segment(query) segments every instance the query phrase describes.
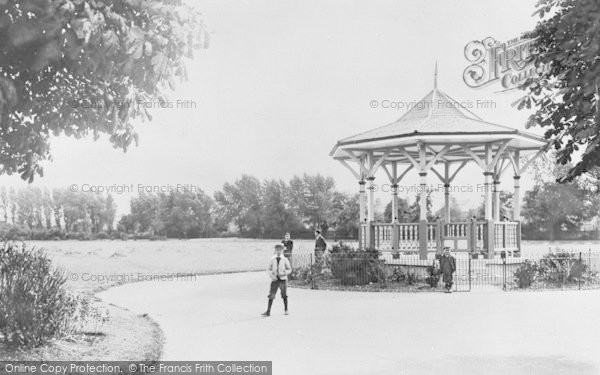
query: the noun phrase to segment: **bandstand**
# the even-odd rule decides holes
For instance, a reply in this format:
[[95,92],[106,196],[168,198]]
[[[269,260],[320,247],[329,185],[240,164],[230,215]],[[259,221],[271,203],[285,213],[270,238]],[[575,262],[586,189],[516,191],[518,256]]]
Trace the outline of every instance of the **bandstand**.
[[[521,247],[520,192],[520,177],[533,161],[547,150],[549,143],[539,136],[483,120],[438,88],[436,67],[433,89],[398,120],[390,124],[337,141],[330,155],[350,170],[359,183],[360,213],[359,247],[395,253],[417,251],[421,260],[449,245],[457,251],[478,252],[492,258],[503,251],[519,255]],[[481,192],[484,196],[484,217],[462,222],[450,222],[450,190],[459,172],[469,163],[475,163],[481,170],[483,175]],[[419,222],[411,223],[398,221],[398,185],[412,169],[419,173],[420,212]],[[375,180],[377,172],[386,176],[391,188],[392,210],[392,223],[374,222],[374,202]],[[436,176],[444,187],[444,217],[434,222],[427,222],[427,176]],[[500,180],[507,170],[513,171],[514,190],[512,219],[500,219]]]

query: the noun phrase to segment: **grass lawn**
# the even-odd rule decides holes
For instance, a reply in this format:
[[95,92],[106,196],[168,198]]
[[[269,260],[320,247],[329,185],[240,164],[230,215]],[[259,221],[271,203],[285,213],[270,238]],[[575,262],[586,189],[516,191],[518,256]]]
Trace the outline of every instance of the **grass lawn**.
[[56,361],[79,360],[83,361],[106,360],[141,360],[156,360],[160,358],[163,344],[163,335],[159,326],[146,315],[135,314],[125,309],[111,305],[107,305],[110,316],[109,320],[102,328],[100,333],[82,333],[66,340],[56,340],[43,347],[31,349],[23,349],[9,348],[0,343],[0,359],[5,360],[52,360]]

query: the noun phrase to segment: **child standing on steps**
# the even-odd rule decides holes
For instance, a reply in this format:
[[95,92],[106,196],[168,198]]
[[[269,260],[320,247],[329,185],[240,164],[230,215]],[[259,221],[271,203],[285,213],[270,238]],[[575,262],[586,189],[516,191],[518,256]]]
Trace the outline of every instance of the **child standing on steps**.
[[275,254],[271,259],[267,271],[271,279],[270,291],[268,297],[268,308],[266,312],[261,315],[267,317],[269,317],[273,301],[277,292],[277,288],[281,290],[281,295],[284,302],[285,314],[288,315],[287,278],[290,273],[291,273],[292,269],[288,259],[283,254],[283,246],[279,244],[275,245]]

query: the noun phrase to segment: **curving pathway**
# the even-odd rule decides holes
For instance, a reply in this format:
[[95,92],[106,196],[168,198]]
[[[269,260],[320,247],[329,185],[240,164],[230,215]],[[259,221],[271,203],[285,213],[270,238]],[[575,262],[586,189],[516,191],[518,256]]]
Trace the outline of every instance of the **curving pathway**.
[[162,327],[166,339],[163,360],[272,360],[275,375],[359,374],[364,375],[435,374],[527,374],[598,374],[600,368],[600,291],[536,292],[518,292],[484,291],[452,294],[434,293],[401,294],[318,291],[292,288],[289,292],[291,315],[283,316],[283,304],[279,296],[275,301],[271,318],[263,318],[259,316],[265,309],[269,281],[265,272],[199,276],[194,280],[135,283],[114,288],[98,294],[104,300],[139,313],[147,313]]

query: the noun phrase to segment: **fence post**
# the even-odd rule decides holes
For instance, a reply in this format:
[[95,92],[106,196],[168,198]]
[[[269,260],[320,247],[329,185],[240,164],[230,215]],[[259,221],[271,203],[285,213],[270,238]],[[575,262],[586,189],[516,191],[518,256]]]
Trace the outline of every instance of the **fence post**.
[[311,289],[315,289],[315,282],[313,272],[313,255],[311,252],[310,257],[310,271],[311,285]]
[[485,243],[487,247],[486,249],[487,251],[487,258],[492,260],[495,256],[495,222],[492,220],[487,219],[489,220],[486,220],[486,231],[487,237],[486,235],[484,244]]
[[581,272],[581,273],[579,276],[578,284],[578,289],[581,290],[581,280],[583,276],[583,271],[584,269],[582,261],[582,252],[579,252],[579,265]]
[[443,231],[444,225],[444,221],[438,219],[436,225],[437,223],[436,230],[436,254],[439,254],[442,250],[444,242],[444,240],[443,235],[444,235]]
[[471,282],[472,284],[472,269],[471,265],[472,259],[470,255],[468,258],[468,280],[469,292],[471,291],[472,287]]
[[507,265],[506,260],[506,256],[504,252],[503,261],[503,290],[506,291],[506,276],[507,268],[506,270]]

